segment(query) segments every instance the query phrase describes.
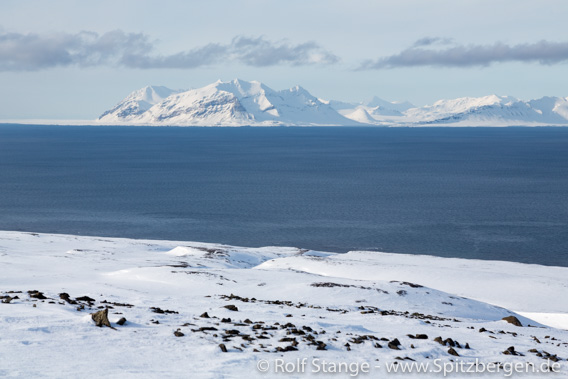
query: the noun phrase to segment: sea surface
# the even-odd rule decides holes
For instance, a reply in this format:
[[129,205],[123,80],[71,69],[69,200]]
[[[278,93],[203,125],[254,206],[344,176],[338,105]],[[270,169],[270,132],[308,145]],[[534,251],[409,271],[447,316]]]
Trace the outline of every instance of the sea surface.
[[551,265],[568,266],[568,128],[189,128],[1,125],[0,130],[0,229],[51,233],[214,242],[245,246],[283,245],[338,252],[360,249],[402,253],[513,261]]

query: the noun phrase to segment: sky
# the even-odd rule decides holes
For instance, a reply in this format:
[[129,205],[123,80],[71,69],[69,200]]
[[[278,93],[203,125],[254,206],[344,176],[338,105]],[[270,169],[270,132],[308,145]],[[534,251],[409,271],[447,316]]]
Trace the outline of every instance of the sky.
[[199,1],[177,0],[103,0],[93,1],[63,0],[1,0],[0,8],[0,119],[94,119],[136,89],[149,85],[162,85],[175,89],[199,88],[220,79],[226,81],[236,78],[260,81],[276,90],[300,85],[319,98],[358,102],[377,96],[389,101],[408,100],[419,107],[438,100],[469,96],[508,95],[527,100],[544,96],[568,96],[568,1],[564,0],[290,0],[217,0]]

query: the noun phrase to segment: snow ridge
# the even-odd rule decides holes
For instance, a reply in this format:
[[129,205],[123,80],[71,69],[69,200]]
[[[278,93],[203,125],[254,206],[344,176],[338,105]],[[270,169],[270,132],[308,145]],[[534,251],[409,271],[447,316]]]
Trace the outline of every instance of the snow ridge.
[[218,81],[202,88],[171,94],[146,107],[150,102],[142,98],[143,89],[133,93],[117,106],[99,117],[98,122],[116,124],[168,125],[183,126],[231,126],[322,125],[357,125],[358,123],[342,116],[329,105],[321,101],[299,86],[280,91],[276,91],[257,81],[248,82],[238,79],[228,82]]
[[376,97],[364,102],[352,103],[316,98],[299,85],[279,92],[260,82],[235,79],[228,82],[218,81],[201,88],[181,92],[158,86],[149,86],[133,92],[113,108],[103,113],[98,119],[97,123],[137,125],[208,126],[316,126],[320,125],[343,126],[375,125],[382,126],[534,126],[557,125],[568,126],[568,98],[550,97],[526,101],[507,96],[492,95],[480,97],[466,97],[437,101],[431,105],[417,107],[408,102],[392,102]]

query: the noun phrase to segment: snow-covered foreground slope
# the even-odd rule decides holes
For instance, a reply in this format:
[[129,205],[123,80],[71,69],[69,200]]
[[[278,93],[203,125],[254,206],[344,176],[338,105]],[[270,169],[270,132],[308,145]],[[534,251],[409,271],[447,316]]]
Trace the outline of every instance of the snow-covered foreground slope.
[[[289,377],[311,376],[316,369],[345,370],[337,377],[347,377],[357,368],[370,370],[368,377],[384,376],[391,365],[417,362],[431,365],[429,369],[460,362],[499,363],[505,371],[512,363],[530,362],[538,370],[552,364],[566,376],[568,369],[568,331],[544,326],[513,311],[538,313],[541,321],[554,316],[556,322],[568,313],[567,284],[568,268],[366,252],[335,254],[280,247],[246,248],[192,242],[137,240],[12,232],[0,232],[0,376],[41,377],[273,377],[281,362],[299,365]],[[107,308],[111,327],[96,327],[90,314]],[[523,326],[515,326],[501,319],[515,315]],[[127,320],[123,326],[116,323],[122,316]],[[441,377],[433,373],[419,377]],[[258,370],[268,367],[266,374]]]

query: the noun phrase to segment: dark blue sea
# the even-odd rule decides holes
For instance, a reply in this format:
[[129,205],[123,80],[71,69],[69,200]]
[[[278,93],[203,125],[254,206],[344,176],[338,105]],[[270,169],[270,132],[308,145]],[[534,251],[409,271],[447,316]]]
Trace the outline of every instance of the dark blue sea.
[[102,236],[205,241],[247,246],[282,245],[338,252],[360,249],[401,253],[502,260],[568,266],[568,128],[172,128],[77,126],[31,126],[1,125],[0,130],[0,229]]

